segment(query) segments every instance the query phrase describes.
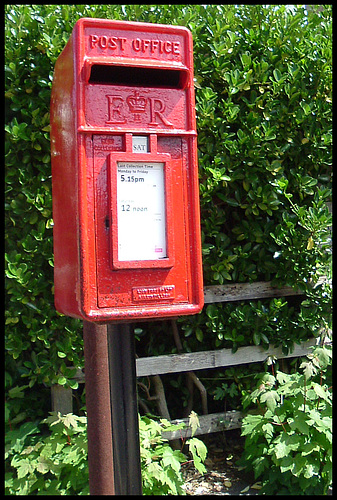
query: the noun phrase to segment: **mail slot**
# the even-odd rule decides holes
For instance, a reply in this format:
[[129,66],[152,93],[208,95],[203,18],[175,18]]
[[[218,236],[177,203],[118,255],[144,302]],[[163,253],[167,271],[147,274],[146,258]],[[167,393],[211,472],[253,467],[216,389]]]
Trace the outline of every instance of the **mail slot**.
[[75,24],[71,37],[56,62],[51,97],[51,144],[54,238],[54,284],[56,309],[66,315],[99,322],[144,320],[198,313],[203,305],[203,298],[196,127],[194,97],[192,36],[187,28],[155,24],[82,18]]

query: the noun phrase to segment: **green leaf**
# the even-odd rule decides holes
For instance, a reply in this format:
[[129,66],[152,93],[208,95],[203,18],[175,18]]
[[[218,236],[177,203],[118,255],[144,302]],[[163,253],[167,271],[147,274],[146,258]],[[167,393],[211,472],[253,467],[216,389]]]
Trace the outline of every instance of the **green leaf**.
[[200,426],[198,415],[192,410],[189,416],[189,427],[191,427],[192,434],[192,438],[193,437],[196,431]]
[[273,438],[274,432],[274,428],[272,424],[268,422],[268,423],[262,425],[262,430],[267,441],[269,441]]
[[68,380],[68,383],[71,389],[74,390],[78,389],[79,385],[79,383],[75,380]]
[[180,452],[177,450],[173,451],[170,447],[166,447],[162,458],[163,464],[165,467],[169,466],[173,468],[176,472],[180,472],[180,462],[176,455],[175,451],[178,451],[178,456]]
[[317,475],[319,472],[320,468],[318,465],[310,463],[306,463],[304,467],[304,471],[303,475],[306,479],[310,479],[314,476],[318,476]]
[[305,456],[310,454],[314,452],[318,452],[320,451],[320,447],[317,443],[313,442],[307,442],[309,443],[305,443],[301,450],[302,455]]
[[280,472],[283,473],[289,470],[291,471],[293,469],[294,465],[294,461],[292,456],[284,456],[280,461]]
[[258,332],[254,332],[253,335],[253,341],[255,345],[260,345],[261,339],[260,333]]
[[243,418],[242,422],[243,426],[241,431],[241,435],[244,436],[256,433],[261,429],[264,422],[264,417],[261,415],[248,414],[247,416]]
[[251,57],[248,52],[240,54],[240,59],[244,70],[250,67],[251,63]]
[[316,369],[311,361],[305,361],[301,363],[300,368],[303,368],[303,372],[307,380],[308,380],[314,375],[317,373],[317,369]]
[[23,392],[28,386],[29,385],[24,385],[22,386],[16,386],[11,389],[9,389],[8,394],[10,398],[24,398],[24,392]]
[[202,342],[204,337],[203,332],[200,328],[196,328],[196,337],[199,342]]
[[37,465],[36,470],[41,473],[44,474],[46,474],[50,469],[50,460],[44,457],[45,456],[40,456]]
[[292,474],[296,477],[300,476],[302,473],[307,464],[307,457],[302,456],[300,453],[297,453],[293,459],[294,465],[292,469]]
[[261,395],[260,399],[261,403],[265,402],[267,406],[271,411],[275,411],[276,406],[278,401],[280,401],[280,396],[277,392],[277,391],[272,390],[266,392]]
[[66,415],[62,417],[62,419],[64,426],[68,428],[72,427],[77,430],[78,426],[79,417],[70,413]]
[[282,76],[281,72],[277,69],[274,69],[273,72],[274,77],[277,82],[279,82],[280,81]]
[[320,385],[320,384],[313,382],[312,381],[312,386],[314,390],[318,397],[323,399],[324,400],[329,402],[330,400],[330,395],[328,390]]
[[305,435],[309,435],[310,431],[310,428],[307,422],[307,415],[303,412],[299,411],[295,411],[294,414],[294,418],[290,420],[289,418],[288,422],[289,424],[291,429],[295,431],[299,431],[300,433]]
[[206,469],[202,462],[205,460],[207,453],[207,449],[204,443],[200,440],[196,438],[192,438],[188,440],[187,440],[186,444],[188,445],[190,453],[191,453],[193,458],[194,464],[197,470],[202,474],[206,472]]
[[[19,466],[17,468],[17,475],[18,479],[24,478],[26,476],[34,472],[35,467],[34,466],[30,461],[29,459],[24,459],[19,462]],[[14,465],[15,462],[12,461],[12,465]]]
[[275,455],[277,459],[280,459],[284,457],[288,456],[290,450],[289,448],[284,441],[279,442],[281,443],[276,444],[276,445],[274,449]]

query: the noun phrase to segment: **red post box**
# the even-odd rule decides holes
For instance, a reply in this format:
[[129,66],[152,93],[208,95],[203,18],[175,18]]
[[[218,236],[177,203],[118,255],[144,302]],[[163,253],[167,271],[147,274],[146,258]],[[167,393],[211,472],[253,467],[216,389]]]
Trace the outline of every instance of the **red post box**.
[[55,306],[59,312],[90,321],[126,321],[177,316],[199,312],[203,305],[202,270],[196,132],[193,75],[192,35],[187,28],[155,24],[82,18],[78,21],[66,46],[56,62],[51,99],[51,143],[54,237],[54,264]]

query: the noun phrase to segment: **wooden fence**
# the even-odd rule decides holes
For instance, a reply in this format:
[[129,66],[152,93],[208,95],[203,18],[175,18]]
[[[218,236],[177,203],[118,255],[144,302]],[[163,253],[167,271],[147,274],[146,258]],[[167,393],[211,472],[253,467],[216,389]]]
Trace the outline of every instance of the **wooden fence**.
[[[234,354],[231,349],[221,349],[217,350],[146,357],[136,359],[136,371],[137,377],[154,376],[158,379],[158,375],[185,372],[192,372],[205,369],[225,367],[266,361],[268,356],[274,356],[279,359],[304,356],[308,353],[311,346],[315,344],[315,339],[310,340],[294,347],[293,352],[287,355],[283,354],[281,348],[269,347],[267,351],[259,346],[251,346],[239,348]],[[228,302],[300,295],[303,293],[290,287],[284,287],[280,288],[272,286],[271,282],[258,282],[254,283],[236,284],[208,286],[204,288],[205,303]],[[240,427],[242,415],[238,410],[214,414],[207,414],[199,416],[200,426],[195,435],[208,433]],[[72,390],[55,384],[52,388],[52,409],[63,414],[72,412]],[[189,437],[191,433],[187,419],[172,420],[172,423],[185,422],[188,426],[184,431],[184,436]],[[82,370],[78,370],[74,378],[80,383],[85,383],[85,375]],[[180,436],[181,431],[163,434],[169,439],[173,440]]]

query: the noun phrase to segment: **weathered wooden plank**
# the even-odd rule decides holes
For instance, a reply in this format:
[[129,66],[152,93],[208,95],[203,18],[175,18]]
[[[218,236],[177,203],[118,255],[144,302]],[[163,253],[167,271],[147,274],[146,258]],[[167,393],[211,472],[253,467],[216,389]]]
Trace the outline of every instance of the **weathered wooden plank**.
[[[136,358],[136,373],[137,377],[192,371],[204,369],[224,367],[264,361],[269,356],[273,355],[280,359],[304,356],[309,352],[309,347],[315,344],[315,339],[313,338],[299,345],[295,345],[293,352],[287,355],[283,354],[281,348],[270,347],[267,351],[259,346],[251,346],[239,348],[234,354],[231,349],[223,349],[181,354],[164,355],[151,357]],[[85,382],[85,377],[82,370],[78,370],[74,378],[80,383]]]
[[[205,304],[210,303],[225,302],[240,301],[258,299],[262,299],[287,296],[304,295],[302,291],[296,290],[290,286],[277,287],[270,282],[236,283],[221,285],[204,286],[204,298]],[[320,284],[326,281],[326,276],[319,279],[317,284]]]
[[287,355],[284,355],[281,348],[276,348],[271,346],[268,350],[264,350],[261,346],[251,346],[239,348],[234,354],[231,349],[222,349],[211,351],[198,352],[181,354],[164,355],[153,357],[140,358],[136,359],[136,369],[137,377],[181,372],[238,365],[264,361],[269,356],[275,356],[280,359],[307,355],[309,346],[316,344],[314,338],[300,345],[295,345],[293,352]]
[[221,302],[228,302],[246,300],[270,298],[288,296],[300,295],[304,293],[289,286],[285,286],[280,288],[271,285],[271,282],[256,282],[252,283],[237,283],[221,285],[204,286],[204,298],[205,304]]
[[73,380],[77,381],[79,383],[84,383],[85,381],[85,374],[83,370],[83,369],[78,368],[73,378]]
[[[240,428],[241,426],[241,421],[243,417],[242,413],[238,411],[227,411],[229,412],[224,412],[205,415],[198,416],[200,427],[196,428],[195,436],[233,429]],[[180,419],[172,420],[171,423],[174,424],[185,423],[186,428],[175,431],[168,431],[162,432],[162,436],[167,439],[170,440],[182,438],[189,438],[192,434],[192,429],[189,425],[189,418]]]
[[73,409],[72,400],[72,388],[66,388],[60,385],[52,385],[51,388],[51,395],[52,411],[57,411],[64,415],[70,413],[72,413]]

